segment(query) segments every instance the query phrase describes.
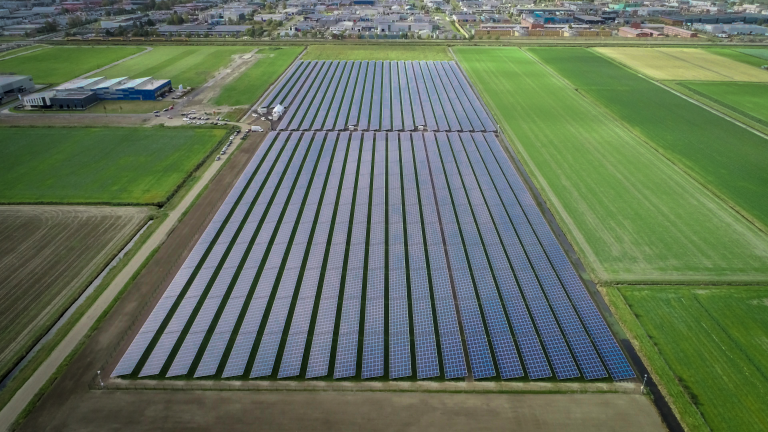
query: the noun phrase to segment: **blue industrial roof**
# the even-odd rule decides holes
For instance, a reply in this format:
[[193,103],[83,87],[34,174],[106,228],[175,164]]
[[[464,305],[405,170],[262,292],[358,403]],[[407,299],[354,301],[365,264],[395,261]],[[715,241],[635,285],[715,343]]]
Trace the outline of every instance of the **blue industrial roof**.
[[127,78],[128,77],[121,77],[119,78],[109,79],[98,85],[93,88],[95,89],[105,89]]

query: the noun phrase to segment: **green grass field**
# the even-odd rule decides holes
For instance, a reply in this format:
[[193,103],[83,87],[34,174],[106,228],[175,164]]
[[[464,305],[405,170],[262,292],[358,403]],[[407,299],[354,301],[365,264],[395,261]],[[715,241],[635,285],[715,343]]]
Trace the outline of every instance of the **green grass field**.
[[120,203],[163,204],[189,173],[228,131],[221,129],[119,127],[115,128],[0,128],[0,203]]
[[765,65],[765,61],[768,61],[768,49],[738,49],[737,51],[741,53],[746,54],[750,56],[756,57],[762,60]]
[[717,55],[729,58],[758,68],[768,63],[764,60],[754,56],[745,54],[736,50],[728,48],[706,48],[707,51]]
[[377,46],[376,42],[371,41],[369,45],[310,45],[301,60],[375,60],[388,61],[395,60],[412,61],[416,60],[431,61],[447,61],[452,60],[445,46]]
[[197,87],[208,81],[217,70],[229,64],[237,54],[244,54],[253,50],[253,47],[237,46],[197,47],[193,46],[156,46],[153,50],[135,58],[108,69],[98,74],[110,78],[124,77],[125,76],[134,78],[151,76],[160,79],[170,79],[176,89],[180,84],[186,87]]
[[725,83],[703,82],[687,82],[679,84],[691,90],[696,94],[720,105],[725,108],[750,119],[765,126],[768,126],[768,91],[768,85],[755,83]]
[[0,61],[0,73],[13,73],[31,75],[36,84],[59,84],[110,64],[145,50],[141,47],[98,47],[94,48],[78,47],[53,47],[9,59]]
[[595,280],[633,282],[653,281],[657,283],[703,281],[768,280],[768,237],[650,148],[518,48],[454,48],[454,52],[496,117],[534,181]]
[[32,51],[41,50],[47,48],[46,46],[36,45],[28,46],[0,53],[0,60],[10,57],[26,53]]
[[[660,361],[652,362],[653,369],[669,369],[678,382],[667,380],[666,387],[679,387],[673,390],[676,396],[675,403],[684,407],[692,402],[700,412],[706,424],[690,424],[691,430],[705,430],[708,425],[714,431],[763,431],[768,429],[768,298],[768,287],[681,288],[657,287],[626,287],[618,289],[632,312],[622,316],[622,321],[638,321],[640,326],[634,325],[634,338],[643,341],[643,351],[656,351]],[[689,402],[680,396],[684,391]]]
[[532,48],[528,50],[574,86],[594,100],[640,135],[662,154],[684,169],[709,188],[742,209],[746,216],[762,225],[765,230],[768,226],[768,195],[764,186],[768,183],[768,140],[735,123],[691,102],[587,49],[577,48]]
[[218,105],[229,106],[252,105],[272,83],[277,80],[280,76],[302,51],[304,47],[291,47],[287,48],[262,48],[256,54],[264,56],[235,80],[225,85],[219,95],[213,102]]

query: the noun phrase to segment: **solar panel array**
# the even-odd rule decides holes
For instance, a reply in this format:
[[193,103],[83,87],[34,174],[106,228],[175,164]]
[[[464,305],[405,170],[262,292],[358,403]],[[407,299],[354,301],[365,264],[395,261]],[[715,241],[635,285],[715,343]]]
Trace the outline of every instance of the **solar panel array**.
[[[296,108],[280,122],[285,132],[270,132],[114,370],[112,376],[261,377],[405,378],[545,378],[632,378],[635,374],[516,170],[512,166],[494,134],[462,131],[491,131],[493,125],[455,63],[449,62],[311,62],[298,62],[264,100],[263,107],[284,104]],[[365,131],[340,132],[352,120]],[[404,132],[421,126],[446,132]]]
[[287,108],[276,130],[325,131],[354,129],[364,131],[414,131],[418,130],[441,131],[497,131],[495,126],[454,62],[358,61],[300,61],[283,78],[260,106],[263,110],[280,104]]

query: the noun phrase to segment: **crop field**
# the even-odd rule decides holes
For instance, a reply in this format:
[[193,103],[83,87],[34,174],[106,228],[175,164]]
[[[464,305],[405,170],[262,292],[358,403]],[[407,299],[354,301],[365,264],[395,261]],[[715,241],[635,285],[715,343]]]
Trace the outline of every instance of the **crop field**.
[[[584,93],[595,100],[614,116],[643,137],[649,144],[701,182],[705,186],[739,208],[745,216],[768,229],[768,199],[764,185],[768,184],[768,140],[730,120],[713,113],[643,78],[587,49],[576,48],[550,49],[532,47],[529,51]],[[637,109],[650,106],[654,109]]]
[[[272,93],[277,94],[320,84],[319,90],[303,91],[316,107],[337,99],[330,112],[354,110],[364,132],[335,131],[327,120],[322,133],[291,127],[269,134],[110,376],[182,378],[407,379],[548,379],[623,380],[636,376],[594,303],[493,132],[465,132],[492,129],[488,116],[453,62],[306,62],[294,69]],[[322,124],[329,110],[316,108],[291,118]],[[425,124],[424,117],[433,118],[425,123],[440,132],[410,132]],[[454,129],[445,120],[446,112],[458,119]],[[445,98],[447,84],[454,98]]]
[[304,47],[289,47],[285,48],[262,48],[257,51],[256,56],[264,56],[235,80],[225,85],[219,95],[213,102],[218,105],[229,106],[251,105],[270,87],[291,64],[302,51]]
[[[47,48],[46,46],[36,45],[28,46],[7,51],[0,53],[0,60],[5,59],[5,58],[22,54],[35,50],[39,50]],[[2,68],[0,65],[0,69]]]
[[768,269],[768,237],[755,228],[624,128],[613,121],[522,51],[515,48],[455,48],[454,52],[502,126],[504,132],[595,280],[604,282],[765,280]]
[[741,53],[756,57],[765,61],[768,61],[768,49],[760,48],[756,48],[758,49],[741,49],[735,50]]
[[0,73],[11,73],[31,75],[36,84],[59,84],[143,51],[144,47],[53,47],[20,56],[0,61]]
[[301,60],[370,60],[393,61],[397,60],[410,61],[448,61],[452,59],[444,46],[380,46],[372,41],[369,45],[362,44],[358,45],[310,45]]
[[768,82],[768,72],[722,56],[710,53],[707,49],[683,48],[623,48],[605,47],[595,49],[595,51],[612,58],[652,78],[659,80],[733,81],[762,82]]
[[768,105],[766,102],[768,99],[768,85],[759,83],[726,83],[704,82],[684,82],[686,83],[678,83],[698,95],[716,103],[721,106],[760,124],[768,127]]
[[667,386],[679,386],[687,395],[687,402],[678,389],[673,389],[677,397],[676,403],[683,405],[692,403],[700,412],[706,425],[696,429],[704,429],[708,426],[712,431],[763,431],[768,429],[768,410],[765,403],[768,395],[768,287],[694,287],[682,288],[660,287],[625,287],[618,289],[632,312],[621,318],[632,323],[636,319],[641,326],[634,326],[634,337],[648,346],[647,350],[656,350],[665,363],[656,363],[657,368],[669,368],[678,381],[665,382]]
[[179,185],[228,131],[221,129],[155,128],[121,128],[0,128],[0,203],[125,203],[162,205]]
[[147,219],[147,212],[144,208],[36,206],[0,206],[0,348],[0,377],[4,376],[48,329]]
[[184,46],[157,46],[150,51],[135,58],[117,65],[99,73],[94,76],[104,76],[108,78],[116,78],[125,76],[134,78],[150,76],[161,79],[170,79],[175,89],[180,85],[186,87],[199,87],[210,79],[216,71],[228,65],[235,55],[244,54],[253,50],[253,47],[241,46],[226,46],[206,47]]
[[760,58],[740,52],[738,50],[727,48],[706,48],[706,51],[739,62],[755,67],[759,68],[764,65],[768,64],[766,61]]

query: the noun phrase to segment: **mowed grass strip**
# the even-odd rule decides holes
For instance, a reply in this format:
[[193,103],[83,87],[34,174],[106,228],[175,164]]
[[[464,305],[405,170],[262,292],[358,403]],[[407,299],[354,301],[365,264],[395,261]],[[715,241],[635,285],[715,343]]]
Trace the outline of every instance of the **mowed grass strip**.
[[733,49],[727,48],[706,48],[706,51],[733,60],[759,68],[764,65],[768,64],[765,60],[743,53]]
[[31,45],[28,46],[7,51],[0,53],[0,60],[10,57],[30,52],[30,51],[34,51],[44,49],[49,47],[41,45]]
[[762,82],[768,81],[768,73],[760,69],[752,67],[725,57],[716,55],[705,50],[688,48],[633,48],[603,47],[594,49],[598,52],[621,62],[645,75],[658,80],[689,80],[712,81],[739,81]]
[[763,60],[768,61],[768,49],[765,49],[754,48],[750,49],[741,49],[735,50],[741,53],[756,57]]
[[11,73],[27,75],[31,75],[36,84],[59,84],[75,78],[97,69],[107,66],[117,61],[143,51],[144,47],[53,47],[0,61],[0,73]]
[[696,94],[716,103],[727,109],[735,112],[765,126],[768,126],[768,84],[756,83],[701,82],[686,82],[680,84]]
[[768,410],[765,405],[768,397],[768,287],[683,288],[655,287],[622,287],[621,293],[647,335],[634,335],[649,338],[705,420],[712,431],[768,431]]
[[0,128],[0,203],[104,203],[163,204],[190,172],[228,131],[221,129],[158,128]]
[[515,150],[595,280],[615,282],[670,281],[683,282],[698,281],[765,280],[768,274],[768,237],[683,173],[676,167],[519,49],[515,48],[462,48],[453,48],[460,62],[492,111]]
[[0,206],[0,307],[0,376],[4,376],[32,347],[85,289],[107,263],[147,219],[148,211],[143,208],[117,207],[35,206]]
[[372,41],[369,45],[362,44],[358,45],[310,45],[301,60],[354,60],[399,61],[446,61],[453,60],[444,46],[399,46],[381,45]]
[[213,47],[187,46],[157,46],[151,51],[101,72],[95,75],[109,78],[128,77],[135,78],[151,76],[160,79],[170,79],[175,89],[180,85],[186,87],[199,87],[213,77],[214,72],[230,63],[235,55],[242,54],[252,51],[253,47],[239,46],[217,46]]
[[253,104],[264,92],[291,64],[302,51],[304,47],[289,47],[287,48],[267,48],[261,49],[255,54],[262,57],[235,80],[225,85],[218,96],[213,102],[218,105],[231,106],[248,105]]
[[737,124],[687,100],[587,49],[577,48],[532,48],[528,50],[585,94],[595,100],[641,136],[666,157],[689,173],[708,188],[741,209],[744,215],[762,226],[763,230],[768,229],[768,195],[765,188],[768,183],[768,140]]

